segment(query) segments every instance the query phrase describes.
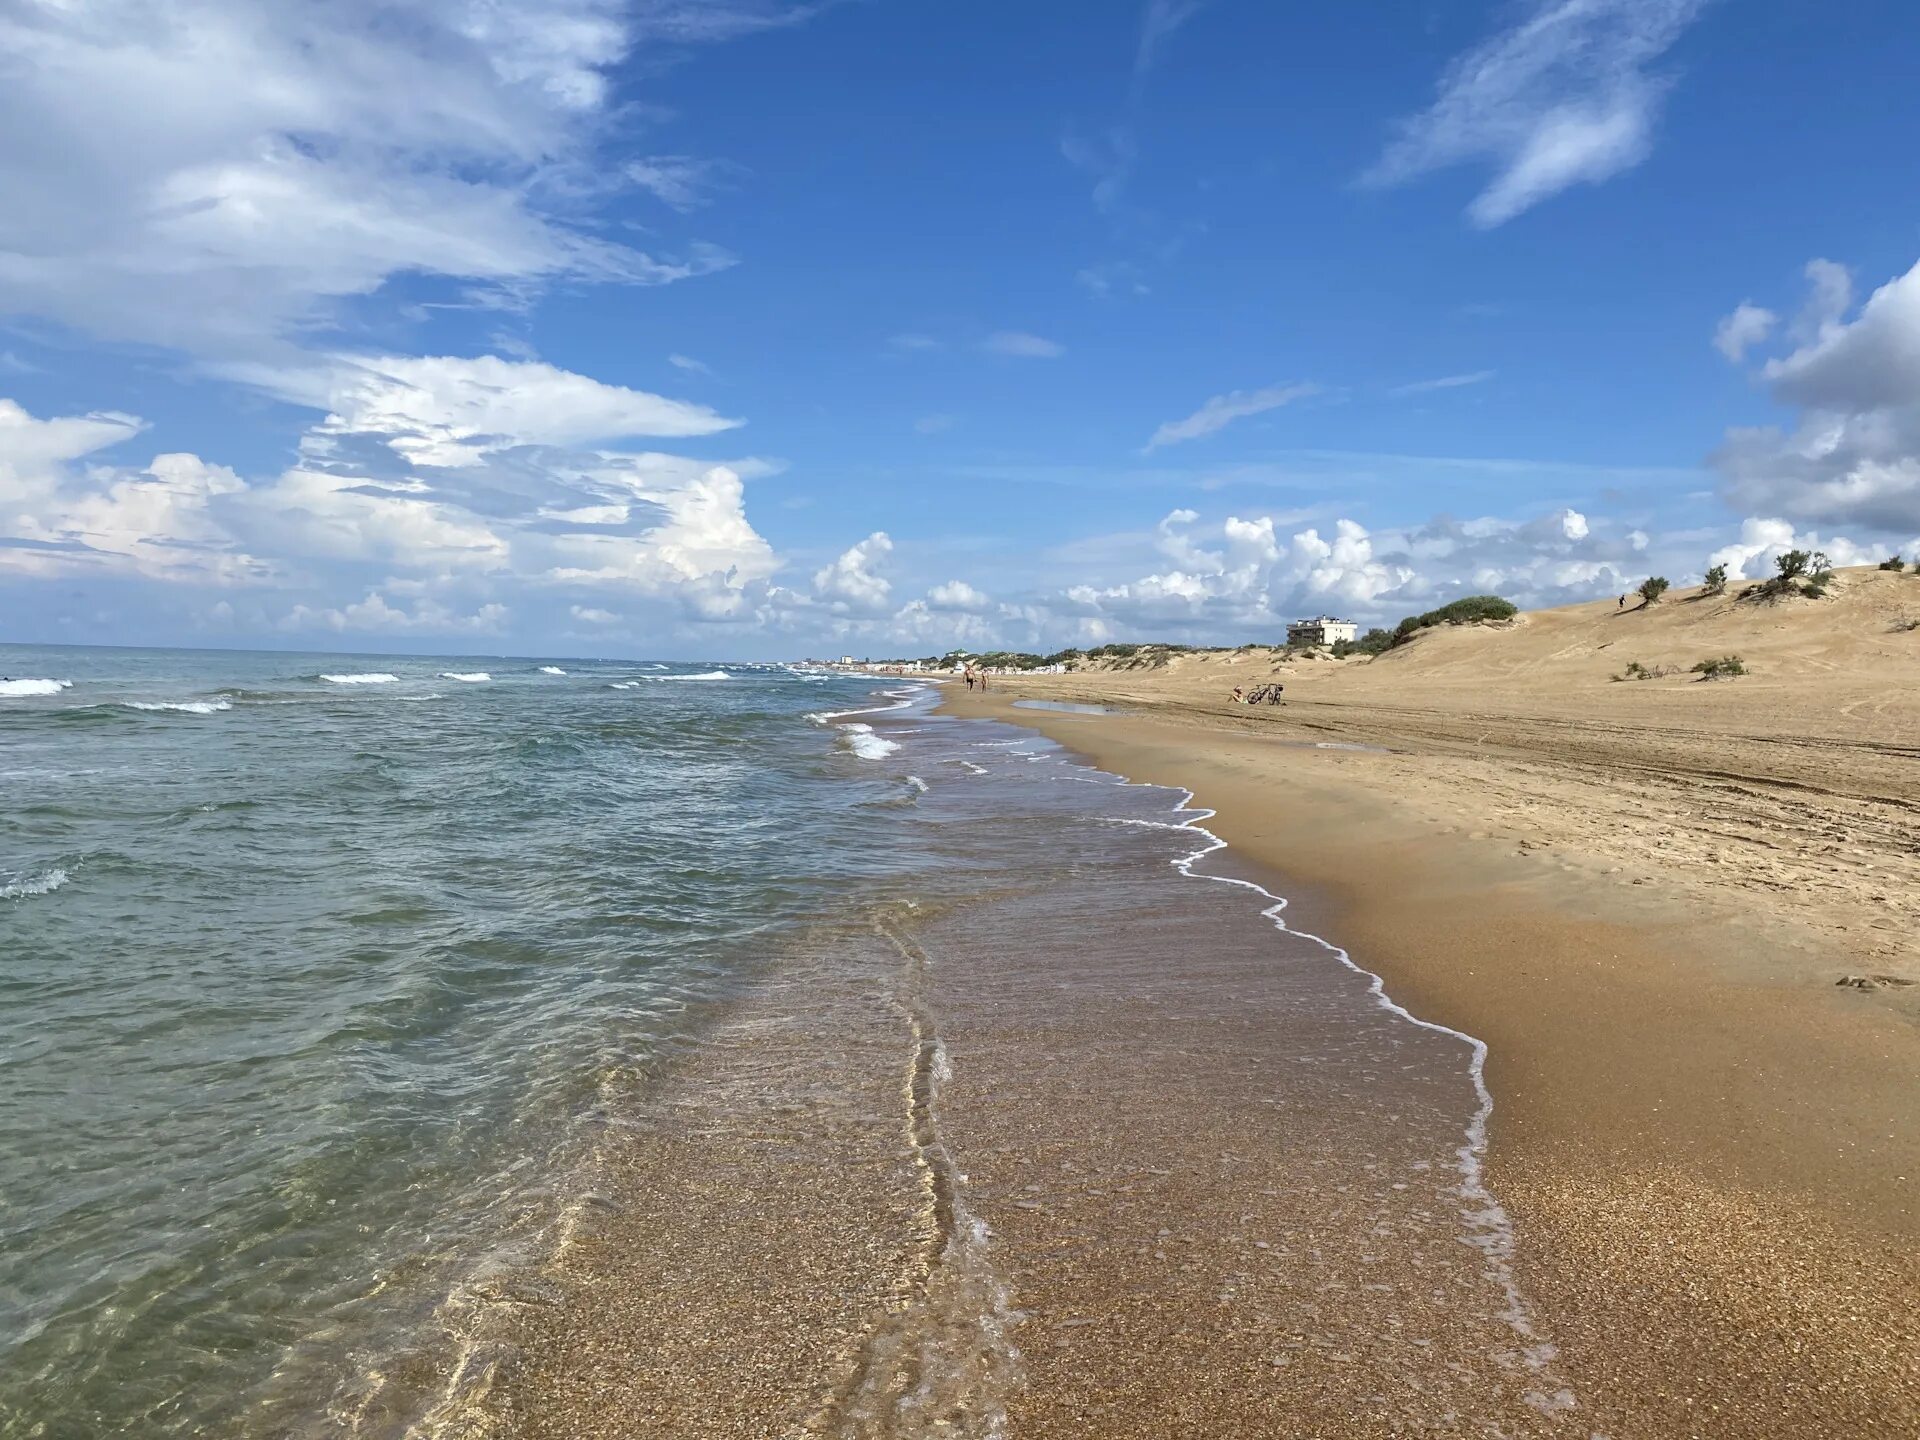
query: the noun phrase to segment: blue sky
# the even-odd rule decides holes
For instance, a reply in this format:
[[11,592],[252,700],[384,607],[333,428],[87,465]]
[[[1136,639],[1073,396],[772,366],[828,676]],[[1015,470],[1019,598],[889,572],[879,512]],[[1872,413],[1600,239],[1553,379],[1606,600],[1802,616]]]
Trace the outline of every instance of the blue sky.
[[1890,2],[1819,12],[1794,0],[1557,0],[1290,7],[1229,0],[940,5],[901,0],[571,0],[284,3],[25,0],[0,21],[0,621],[7,640],[719,656],[1272,637],[1290,616],[1324,610],[1376,622],[1483,589],[1539,605],[1615,592],[1654,572],[1682,581],[1717,559],[1751,573],[1783,546],[1813,542],[1847,562],[1920,546],[1920,237],[1911,194],[1920,97],[1907,72],[1920,19]]

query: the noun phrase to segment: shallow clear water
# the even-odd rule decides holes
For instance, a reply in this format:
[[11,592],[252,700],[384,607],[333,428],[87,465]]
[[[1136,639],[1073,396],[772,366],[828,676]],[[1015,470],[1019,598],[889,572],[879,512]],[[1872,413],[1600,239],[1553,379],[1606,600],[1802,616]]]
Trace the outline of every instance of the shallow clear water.
[[660,1061],[784,924],[829,905],[835,888],[893,862],[854,838],[883,782],[805,713],[868,692],[865,682],[808,681],[784,670],[683,665],[0,647],[0,672],[11,679],[0,701],[0,1433],[268,1431],[327,1404],[346,1373],[385,1362],[428,1306],[536,1228],[573,1126],[607,1076]]
[[[608,1135],[641,1123],[652,1080],[697,1071],[720,1030],[759,1003],[826,1016],[834,991],[930,1009],[913,1023],[942,1067],[998,1062],[1025,1080],[954,1114],[985,1174],[1037,1095],[1084,1093],[1083,1111],[1119,1101],[1145,1132],[1169,1105],[1169,1145],[1185,1133],[1179,1090],[1207,1072],[1180,1059],[1253,1013],[1290,1017],[1247,1036],[1297,1139],[1270,1152],[1282,1172],[1309,1164],[1339,1178],[1308,1202],[1334,1217],[1352,1194],[1375,1197],[1350,1238],[1432,1227],[1429,1265],[1465,1263],[1475,1347],[1525,1345],[1505,1315],[1504,1220],[1479,1188],[1471,1137],[1482,1101],[1469,1042],[1386,1009],[1329,947],[1276,932],[1263,891],[1190,875],[1228,873],[1173,791],[1121,784],[1026,731],[931,715],[931,690],[768,668],[583,661],[0,648],[0,1053],[0,1435],[400,1433],[444,1398],[484,1310],[538,1296],[544,1259],[574,1222]],[[1086,1031],[1086,1054],[1030,1055],[1027,1026],[1058,1005],[1121,1018]],[[954,1325],[937,1308],[900,1343],[939,1348]],[[756,1065],[749,1104],[782,1107],[780,1073]],[[756,1123],[715,1089],[713,1134]],[[1156,1028],[1166,1056],[1138,1043],[1134,1015]],[[904,990],[900,955],[934,955]]]

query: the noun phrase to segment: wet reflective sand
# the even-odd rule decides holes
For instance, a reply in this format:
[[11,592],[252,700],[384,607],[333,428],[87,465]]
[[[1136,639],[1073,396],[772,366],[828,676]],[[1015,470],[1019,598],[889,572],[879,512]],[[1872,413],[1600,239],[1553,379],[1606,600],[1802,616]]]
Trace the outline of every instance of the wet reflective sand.
[[929,858],[923,870],[850,897],[849,911],[778,955],[696,1053],[613,1100],[572,1240],[524,1297],[491,1308],[478,1330],[465,1390],[438,1417],[442,1433],[537,1435],[1587,1435],[1593,1428],[1511,1278],[1507,1218],[1480,1184],[1475,1142],[1483,1107],[1471,1041],[1396,1013],[1327,945],[1277,929],[1262,893],[1181,868],[1210,842],[1182,824],[1178,793],[1118,784],[1030,736],[911,712],[870,718],[924,784],[888,823]]

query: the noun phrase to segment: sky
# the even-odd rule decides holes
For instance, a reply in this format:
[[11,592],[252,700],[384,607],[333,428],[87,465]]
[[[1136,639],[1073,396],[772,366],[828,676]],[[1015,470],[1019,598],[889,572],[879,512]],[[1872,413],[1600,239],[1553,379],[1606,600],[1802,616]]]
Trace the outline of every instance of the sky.
[[1821,547],[1842,565],[1920,552],[1920,89],[1910,82],[1920,14],[1893,0],[1364,0],[1310,7],[1251,0],[408,0],[0,0],[0,641],[748,659],[1277,638],[1288,619],[1321,613],[1385,624],[1467,593],[1500,593],[1530,608],[1617,593],[1656,573],[1684,585],[1716,562],[1753,576],[1785,547]]

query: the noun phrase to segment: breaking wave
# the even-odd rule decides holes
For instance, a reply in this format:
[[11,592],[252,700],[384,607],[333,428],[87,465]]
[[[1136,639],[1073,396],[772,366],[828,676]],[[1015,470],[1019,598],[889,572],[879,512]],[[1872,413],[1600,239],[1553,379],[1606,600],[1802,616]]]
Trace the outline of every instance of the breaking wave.
[[52,695],[71,687],[72,681],[38,678],[0,680],[0,698],[9,698]]
[[697,674],[648,676],[643,678],[654,682],[675,681],[723,681],[735,678],[730,674],[722,669]]
[[839,726],[845,746],[859,757],[866,760],[878,760],[899,750],[899,744],[874,733],[871,726],[856,722]]
[[490,682],[493,676],[488,672],[439,672],[439,677],[464,683],[483,683]]
[[201,715],[208,715],[232,709],[231,701],[226,699],[182,702],[125,702],[129,708],[144,711],[169,711]]
[[343,685],[361,685],[397,683],[399,676],[386,672],[370,672],[366,673],[331,674],[320,674],[319,679],[326,682]]
[[21,898],[46,894],[61,887],[69,880],[69,873],[64,869],[55,867],[37,876],[0,885],[0,900]]
[[563,676],[569,673],[560,667],[549,665],[538,666],[539,673],[555,676]]

